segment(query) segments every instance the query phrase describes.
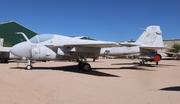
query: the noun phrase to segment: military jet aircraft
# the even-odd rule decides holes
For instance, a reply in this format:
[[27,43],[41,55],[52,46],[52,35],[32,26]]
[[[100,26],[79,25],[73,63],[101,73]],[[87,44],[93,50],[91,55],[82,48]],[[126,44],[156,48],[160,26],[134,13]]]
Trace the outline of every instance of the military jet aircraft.
[[[142,53],[146,53],[153,50],[164,48],[162,41],[161,31],[159,26],[150,26],[145,29],[145,30],[140,37],[135,43],[125,43],[111,42],[95,40],[85,40],[73,37],[61,36],[63,35],[49,34],[37,35],[32,38],[29,40],[25,34],[21,32],[16,33],[18,34],[22,34],[26,40],[27,41],[19,43],[12,47],[10,51],[15,55],[21,57],[26,57],[26,59],[28,59],[27,69],[32,69],[32,60],[42,61],[55,60],[67,60],[76,59],[80,60],[78,64],[78,67],[84,71],[90,71],[91,67],[89,63],[88,63],[86,59],[89,58],[96,58],[102,55],[118,55],[123,54]],[[160,61],[161,56],[158,54],[154,54],[153,56],[153,60],[157,61],[156,62]]]
[[45,61],[50,60],[63,60],[80,59],[79,65],[77,66],[85,71],[89,71],[91,68],[90,64],[87,63],[86,58],[89,58],[98,57],[100,53],[101,48],[104,47],[111,47],[118,46],[118,43],[114,42],[98,41],[87,40],[83,40],[75,38],[59,35],[53,34],[49,34],[37,35],[32,38],[29,40],[25,34],[21,32],[16,33],[18,34],[22,34],[26,40],[25,42],[18,43],[18,44],[12,47],[10,51],[16,56],[25,57],[29,60],[28,61],[27,69],[31,69],[32,68],[32,64],[31,60]]

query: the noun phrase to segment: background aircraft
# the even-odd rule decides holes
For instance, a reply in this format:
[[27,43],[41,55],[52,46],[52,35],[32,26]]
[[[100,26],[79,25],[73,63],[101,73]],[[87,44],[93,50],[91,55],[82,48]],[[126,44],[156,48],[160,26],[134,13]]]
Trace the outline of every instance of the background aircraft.
[[3,47],[4,39],[0,38],[0,63],[8,63],[8,60],[11,59],[21,59],[21,57],[18,57],[14,55],[10,52],[11,47]]
[[87,71],[91,70],[91,67],[89,63],[88,64],[86,58],[96,58],[102,55],[116,55],[125,54],[139,53],[143,54],[149,52],[151,53],[152,60],[157,62],[161,60],[161,56],[158,54],[153,52],[156,51],[154,50],[165,48],[163,44],[160,27],[158,26],[148,26],[139,38],[135,43],[123,43],[109,42],[103,41],[87,40],[83,40],[78,38],[52,34],[37,35],[32,38],[29,40],[25,34],[21,32],[17,34],[22,34],[26,40],[25,42],[20,42],[22,43],[17,44],[11,48],[11,52],[15,55],[21,57],[26,57],[28,60],[27,70],[32,68],[32,60],[44,61],[51,60],[68,60],[75,59],[80,60],[78,64],[79,68],[85,70],[83,71]]

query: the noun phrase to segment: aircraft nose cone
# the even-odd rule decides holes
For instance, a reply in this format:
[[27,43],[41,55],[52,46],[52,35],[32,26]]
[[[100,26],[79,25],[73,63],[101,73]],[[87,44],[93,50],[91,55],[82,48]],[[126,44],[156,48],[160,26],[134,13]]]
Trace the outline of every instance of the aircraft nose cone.
[[29,58],[31,57],[31,47],[30,43],[26,42],[22,42],[22,43],[17,44],[11,48],[10,52],[15,55],[20,57],[24,57]]

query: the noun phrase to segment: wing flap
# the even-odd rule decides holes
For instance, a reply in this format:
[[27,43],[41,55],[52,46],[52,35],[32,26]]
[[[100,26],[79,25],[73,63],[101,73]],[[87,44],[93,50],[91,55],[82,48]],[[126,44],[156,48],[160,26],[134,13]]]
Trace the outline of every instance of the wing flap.
[[166,49],[170,49],[167,47],[157,47],[145,46],[140,46],[141,49],[151,50],[155,50]]

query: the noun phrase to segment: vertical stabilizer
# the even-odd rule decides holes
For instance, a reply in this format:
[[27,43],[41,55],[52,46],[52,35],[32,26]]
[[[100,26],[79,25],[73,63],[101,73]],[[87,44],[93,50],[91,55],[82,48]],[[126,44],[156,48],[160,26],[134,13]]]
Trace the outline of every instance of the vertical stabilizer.
[[164,47],[162,37],[162,32],[160,28],[160,26],[148,26],[144,31],[142,34],[135,43],[140,45],[143,46],[160,47]]
[[2,38],[0,38],[0,47],[3,47],[4,39]]

